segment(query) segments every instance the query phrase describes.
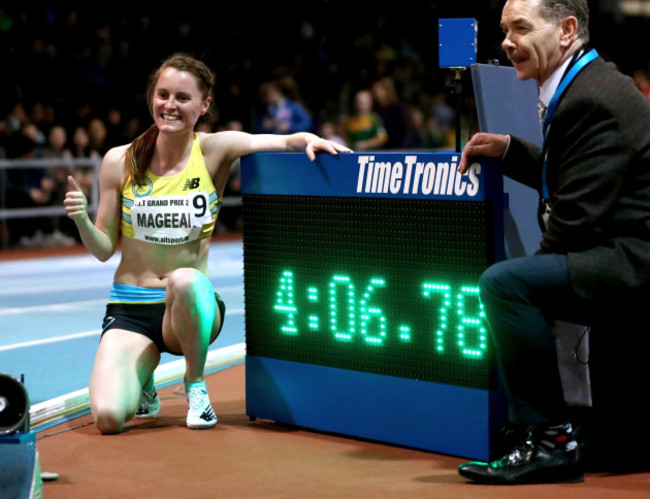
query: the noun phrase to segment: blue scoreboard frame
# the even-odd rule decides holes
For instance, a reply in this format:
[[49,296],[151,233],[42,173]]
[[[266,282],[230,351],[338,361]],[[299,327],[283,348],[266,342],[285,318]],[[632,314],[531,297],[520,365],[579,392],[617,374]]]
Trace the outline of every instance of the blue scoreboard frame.
[[476,161],[464,176],[456,172],[460,154],[452,152],[376,153],[319,154],[314,164],[303,153],[259,153],[242,158],[241,170],[244,218],[244,281],[246,320],[246,408],[248,416],[323,431],[475,459],[493,458],[493,437],[505,420],[505,401],[496,373],[494,354],[478,294],[477,279],[488,265],[503,258],[503,182],[497,166]]

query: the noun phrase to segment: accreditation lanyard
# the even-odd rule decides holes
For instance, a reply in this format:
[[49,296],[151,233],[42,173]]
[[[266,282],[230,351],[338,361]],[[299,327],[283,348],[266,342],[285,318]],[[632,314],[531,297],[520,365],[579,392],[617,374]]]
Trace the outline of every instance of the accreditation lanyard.
[[[559,102],[560,98],[566,89],[578,73],[591,62],[598,57],[597,51],[593,49],[581,57],[570,69],[561,81],[552,98],[548,107],[543,126],[543,134],[544,142],[546,142],[547,135],[550,124]],[[546,176],[546,158],[547,154],[545,146],[544,158],[542,170],[542,195],[543,201],[546,205],[549,212],[549,194]]]

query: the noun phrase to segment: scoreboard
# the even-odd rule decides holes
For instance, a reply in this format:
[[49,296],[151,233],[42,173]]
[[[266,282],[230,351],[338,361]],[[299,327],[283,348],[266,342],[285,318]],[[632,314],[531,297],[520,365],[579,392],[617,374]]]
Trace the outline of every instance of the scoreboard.
[[496,374],[494,354],[478,292],[477,279],[488,265],[503,258],[503,217],[504,201],[502,179],[496,164],[474,162],[465,176],[456,172],[461,155],[452,152],[319,154],[314,164],[300,153],[259,153],[242,158],[242,184],[244,219],[244,279],[246,322],[246,402],[248,415],[308,428],[477,459],[491,458],[492,437],[505,420],[505,404]]

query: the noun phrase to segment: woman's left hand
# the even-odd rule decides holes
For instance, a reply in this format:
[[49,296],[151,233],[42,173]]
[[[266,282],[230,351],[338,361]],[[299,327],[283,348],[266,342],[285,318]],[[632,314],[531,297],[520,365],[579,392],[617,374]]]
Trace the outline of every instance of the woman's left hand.
[[336,142],[321,138],[317,138],[309,142],[306,147],[305,151],[311,161],[315,161],[316,156],[316,152],[322,151],[327,152],[331,154],[336,155],[340,152],[353,152],[352,150],[345,146]]

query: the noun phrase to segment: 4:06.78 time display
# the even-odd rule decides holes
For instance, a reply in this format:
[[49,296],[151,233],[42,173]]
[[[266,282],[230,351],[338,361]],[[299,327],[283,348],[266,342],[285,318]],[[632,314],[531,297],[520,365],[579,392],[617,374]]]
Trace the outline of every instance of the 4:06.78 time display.
[[247,228],[244,239],[244,265],[247,344],[247,355],[483,389],[494,386],[493,358],[477,287],[478,279],[492,258],[491,204],[480,202],[433,202],[395,199],[319,198],[250,195],[245,199]]
[[[297,288],[296,276],[292,270],[284,270],[278,278],[277,290],[272,309],[285,318],[279,325],[279,331],[286,335],[312,334],[319,331],[329,334],[338,342],[347,343],[356,341],[373,348],[384,348],[394,340],[405,344],[412,343],[414,333],[428,336],[432,354],[444,355],[451,348],[464,357],[478,359],[486,355],[487,343],[485,317],[482,304],[478,300],[478,288],[474,286],[463,286],[455,290],[449,283],[424,281],[415,285],[421,299],[429,303],[432,317],[431,327],[424,331],[414,331],[409,323],[393,323],[387,315],[384,300],[390,295],[381,291],[389,291],[390,285],[383,277],[371,277],[365,282],[355,283],[350,276],[343,274],[334,274],[328,277],[324,288],[312,284]],[[305,305],[298,307],[297,294],[302,292]]]

